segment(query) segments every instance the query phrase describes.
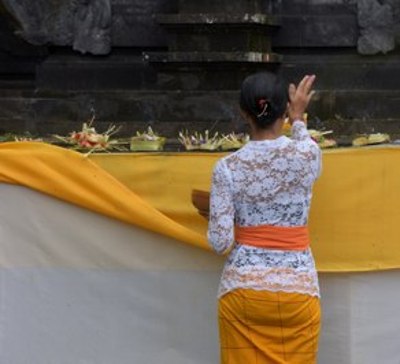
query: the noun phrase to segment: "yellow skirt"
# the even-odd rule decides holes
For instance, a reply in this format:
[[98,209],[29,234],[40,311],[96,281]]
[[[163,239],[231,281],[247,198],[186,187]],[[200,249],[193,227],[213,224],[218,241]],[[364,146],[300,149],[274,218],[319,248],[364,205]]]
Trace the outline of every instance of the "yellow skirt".
[[221,364],[311,364],[316,363],[320,325],[320,302],[318,298],[303,294],[252,290],[248,289],[238,289],[228,293],[219,299],[219,322],[221,353]]

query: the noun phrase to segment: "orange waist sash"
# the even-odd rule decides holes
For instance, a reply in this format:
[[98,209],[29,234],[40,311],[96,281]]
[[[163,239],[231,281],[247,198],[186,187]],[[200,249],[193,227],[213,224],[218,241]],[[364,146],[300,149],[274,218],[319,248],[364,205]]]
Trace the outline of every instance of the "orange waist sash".
[[306,226],[287,227],[266,225],[261,225],[257,226],[235,226],[235,239],[240,244],[263,248],[283,250],[304,250],[308,248],[310,241],[308,227]]

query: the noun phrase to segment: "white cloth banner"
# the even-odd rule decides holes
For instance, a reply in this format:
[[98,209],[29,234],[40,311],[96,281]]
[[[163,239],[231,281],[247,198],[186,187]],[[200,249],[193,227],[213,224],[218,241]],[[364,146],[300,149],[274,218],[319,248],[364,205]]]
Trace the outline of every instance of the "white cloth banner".
[[[115,221],[22,187],[0,184],[0,364],[218,364],[219,352],[216,313],[216,295],[219,276],[223,261],[220,257],[147,231]],[[399,316],[398,312],[400,297],[400,271],[348,274],[325,274],[320,276],[323,299],[323,321],[319,360],[323,364],[400,364]]]

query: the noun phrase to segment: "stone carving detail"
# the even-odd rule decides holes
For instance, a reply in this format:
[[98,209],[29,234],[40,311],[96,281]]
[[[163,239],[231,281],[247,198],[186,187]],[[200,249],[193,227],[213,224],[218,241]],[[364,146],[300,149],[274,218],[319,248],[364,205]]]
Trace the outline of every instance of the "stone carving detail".
[[400,2],[397,0],[358,0],[358,19],[360,30],[360,36],[358,40],[358,53],[366,55],[371,55],[381,53],[386,53],[395,49],[396,43],[400,45]]
[[77,0],[77,7],[75,12],[73,28],[73,49],[83,53],[88,52],[94,54],[108,54],[111,50],[111,6],[109,0]]
[[64,46],[69,45],[73,45],[74,49],[78,50],[84,53],[89,52],[95,54],[106,54],[110,52],[111,48],[111,7],[110,0],[74,0],[70,1],[66,0],[21,0],[17,1],[13,0],[1,0],[6,8],[15,18],[19,22],[21,29],[18,33],[30,43],[36,45],[42,45],[51,44]]

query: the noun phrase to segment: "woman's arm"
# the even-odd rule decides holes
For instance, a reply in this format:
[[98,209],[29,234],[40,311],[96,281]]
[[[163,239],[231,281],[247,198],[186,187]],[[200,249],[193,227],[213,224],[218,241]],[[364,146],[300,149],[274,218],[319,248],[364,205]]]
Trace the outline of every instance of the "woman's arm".
[[234,243],[234,209],[232,189],[232,182],[230,173],[223,160],[220,160],[216,165],[213,173],[210,200],[210,216],[208,230],[208,241],[215,251],[219,254],[223,254],[231,249]]
[[322,168],[322,155],[321,150],[316,142],[311,137],[307,129],[306,123],[303,119],[303,116],[314,93],[312,89],[315,79],[315,75],[310,76],[306,75],[302,80],[297,87],[293,84],[290,85],[289,90],[289,105],[288,109],[289,115],[289,119],[292,124],[292,139],[298,143],[299,150],[304,158],[311,164],[311,172],[316,180],[320,176]]
[[304,122],[299,120],[293,121],[292,130],[292,141],[297,144],[296,149],[307,162],[307,165],[311,167],[311,172],[315,180],[320,176],[322,169],[322,154],[321,150],[319,146],[311,137],[308,131]]
[[294,120],[292,124],[291,135],[292,140],[299,141],[307,141],[316,143],[312,140],[312,139],[307,129],[305,121],[298,119]]
[[290,84],[288,92],[289,94],[289,101],[288,108],[289,122],[292,123],[297,120],[302,120],[309,103],[315,92],[312,89],[312,87],[316,78],[315,75],[306,75],[300,82],[297,87],[293,84]]

